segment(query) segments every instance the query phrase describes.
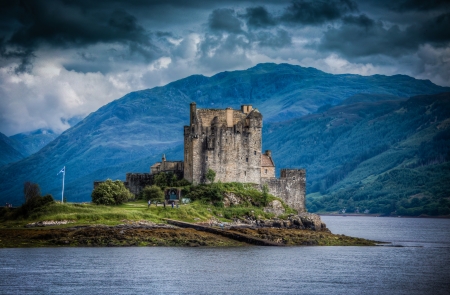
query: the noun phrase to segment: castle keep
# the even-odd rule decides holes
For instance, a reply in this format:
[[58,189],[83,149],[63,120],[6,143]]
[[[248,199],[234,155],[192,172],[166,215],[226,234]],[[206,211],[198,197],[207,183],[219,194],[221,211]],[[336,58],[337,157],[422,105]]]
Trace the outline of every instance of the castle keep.
[[[151,166],[150,173],[127,173],[125,184],[133,194],[137,194],[147,185],[152,185],[154,175],[161,172],[171,172],[177,175],[179,179],[183,178],[195,184],[206,183],[206,174],[209,168],[216,172],[216,181],[229,182],[253,183],[260,188],[264,185],[268,185],[269,193],[282,199],[290,206],[300,212],[305,212],[305,170],[299,169],[281,169],[280,178],[275,178],[275,165],[270,151],[262,152],[262,115],[257,109],[253,109],[251,105],[242,105],[240,110],[235,110],[231,108],[221,109],[197,109],[196,104],[190,103],[190,124],[184,127],[184,161],[167,161],[163,155],[162,161]],[[95,182],[94,187],[99,183]]]

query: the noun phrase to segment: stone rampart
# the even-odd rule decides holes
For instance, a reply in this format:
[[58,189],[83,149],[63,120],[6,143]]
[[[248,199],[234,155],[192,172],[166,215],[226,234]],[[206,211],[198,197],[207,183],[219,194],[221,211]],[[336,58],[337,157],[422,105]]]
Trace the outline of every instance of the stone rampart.
[[296,210],[300,213],[305,211],[305,203],[306,173],[304,169],[282,169],[280,175],[280,179],[274,178],[261,178],[261,187],[266,183],[269,189],[269,193],[280,198],[288,205]]

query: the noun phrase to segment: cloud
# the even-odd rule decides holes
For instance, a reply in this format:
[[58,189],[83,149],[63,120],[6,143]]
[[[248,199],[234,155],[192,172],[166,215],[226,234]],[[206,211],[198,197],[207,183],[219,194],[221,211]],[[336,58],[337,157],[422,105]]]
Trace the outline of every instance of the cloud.
[[160,57],[157,47],[151,42],[150,33],[140,25],[135,17],[123,9],[107,9],[103,10],[87,9],[80,5],[76,6],[69,2],[50,0],[35,0],[37,1],[15,2],[7,7],[3,14],[9,13],[12,25],[2,27],[3,38],[0,44],[0,54],[3,59],[20,59],[21,63],[16,68],[16,72],[23,72],[27,70],[34,52],[42,46],[49,46],[53,48],[82,48],[100,43],[120,43],[129,46],[129,52],[141,54],[148,60],[154,60]]
[[298,1],[294,1],[290,6],[286,8],[282,16],[280,17],[281,21],[288,23],[309,24],[319,24],[338,19],[348,13],[357,11],[357,7],[356,3],[350,0],[332,0],[328,1],[316,0],[300,0]]
[[209,28],[213,31],[233,33],[235,34],[242,33],[242,20],[238,19],[234,10],[227,8],[217,9],[213,11],[209,17],[208,24]]
[[365,2],[369,2],[371,5],[383,7],[383,8],[398,12],[419,11],[428,11],[441,9],[445,9],[450,7],[450,2],[447,0],[430,0],[426,1],[420,0],[399,0],[395,1],[387,0],[368,0],[370,1],[365,0]]
[[287,31],[282,29],[279,29],[274,33],[267,31],[261,31],[257,33],[253,36],[254,38],[253,42],[254,40],[261,47],[280,48],[288,46],[292,44],[291,36],[290,35]]
[[331,27],[324,33],[318,49],[330,51],[337,51],[349,58],[375,55],[379,54],[396,57],[418,50],[419,46],[428,43],[437,46],[445,46],[450,40],[450,32],[446,28],[450,27],[450,13],[445,13],[419,24],[414,24],[402,29],[397,25],[393,25],[389,26],[381,21],[376,21],[363,14],[356,16],[351,15],[343,17],[342,24],[338,27]]
[[246,8],[246,13],[241,16],[247,20],[247,25],[251,28],[262,28],[271,27],[277,24],[277,22],[272,15],[268,12],[266,8],[262,6],[257,6],[259,7],[252,7]]

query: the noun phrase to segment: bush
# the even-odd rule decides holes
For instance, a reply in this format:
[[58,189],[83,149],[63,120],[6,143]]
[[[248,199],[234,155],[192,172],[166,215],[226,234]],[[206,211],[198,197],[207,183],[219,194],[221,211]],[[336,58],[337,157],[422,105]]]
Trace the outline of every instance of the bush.
[[133,197],[133,196],[129,190],[125,188],[123,182],[119,180],[113,181],[109,179],[104,182],[98,185],[93,191],[91,196],[92,198],[92,202],[98,205],[100,204],[107,205],[118,205],[126,202]]
[[55,202],[54,201],[52,195],[49,194],[42,197],[38,196],[30,199],[26,202],[15,212],[16,216],[17,217],[21,216],[26,217],[28,217],[32,211],[38,208],[40,208]]
[[161,188],[156,185],[151,185],[153,186],[147,186],[143,189],[142,193],[142,197],[146,200],[149,200],[153,202],[163,202],[164,200],[164,193],[161,189]]

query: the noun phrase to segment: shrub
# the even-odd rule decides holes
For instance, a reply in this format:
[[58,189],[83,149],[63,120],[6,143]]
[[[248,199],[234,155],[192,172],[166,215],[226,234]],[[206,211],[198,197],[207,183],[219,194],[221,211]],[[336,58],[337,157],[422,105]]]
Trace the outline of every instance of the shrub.
[[155,185],[151,185],[153,186],[147,186],[143,189],[142,194],[142,195],[145,200],[149,200],[153,202],[163,202],[164,200],[164,193],[159,186]]
[[100,204],[107,205],[114,205],[114,204],[118,205],[123,203],[127,201],[133,197],[133,196],[129,190],[125,188],[123,182],[119,180],[113,181],[109,179],[104,182],[98,185],[93,191],[91,196],[92,198],[92,202],[98,205]]
[[26,202],[15,212],[16,216],[17,217],[21,216],[26,217],[28,217],[32,211],[38,208],[40,208],[55,202],[54,201],[52,195],[48,194],[49,195],[33,197]]
[[214,170],[210,169],[209,168],[205,176],[206,178],[211,184],[214,183],[215,178],[216,176],[216,172]]

